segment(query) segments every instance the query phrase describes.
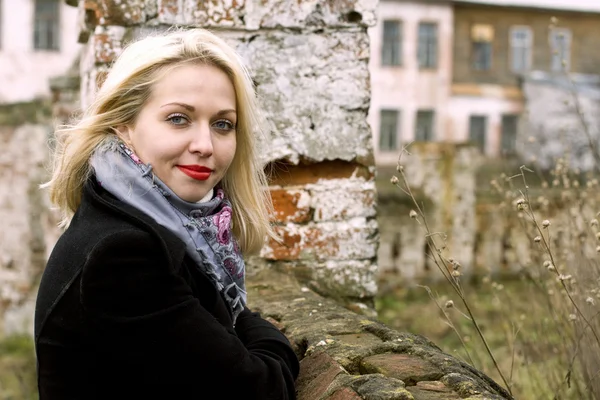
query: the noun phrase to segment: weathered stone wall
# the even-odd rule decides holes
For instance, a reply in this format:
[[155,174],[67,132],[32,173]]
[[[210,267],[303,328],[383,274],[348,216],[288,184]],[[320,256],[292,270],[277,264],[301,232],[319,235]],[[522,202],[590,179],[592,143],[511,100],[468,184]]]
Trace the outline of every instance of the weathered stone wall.
[[296,381],[298,400],[416,400],[485,399],[492,400],[511,399],[510,395],[494,381],[469,365],[444,352],[424,337],[392,330],[376,321],[346,310],[334,301],[319,296],[305,287],[301,286],[288,275],[266,270],[248,280],[250,306],[275,323],[288,337],[301,361],[300,375]]
[[264,249],[260,259],[252,260],[249,265],[273,267],[286,270],[311,283],[313,288],[327,295],[369,303],[376,291],[375,278],[378,230],[375,215],[375,192],[371,132],[366,120],[370,97],[368,64],[369,50],[367,27],[374,24],[376,0],[324,1],[206,1],[146,0],[128,1],[105,0],[101,1],[79,1],[84,50],[81,63],[82,101],[85,106],[104,79],[109,64],[120,52],[126,40],[142,36],[150,30],[164,30],[174,25],[208,27],[234,46],[249,66],[271,129],[262,142],[264,159],[273,173],[271,190],[275,201],[277,230],[283,238],[283,243],[270,242]]
[[13,333],[33,332],[33,313],[38,282],[50,252],[60,234],[57,213],[52,211],[46,191],[40,190],[40,185],[49,179],[50,149],[52,145],[54,124],[64,123],[77,108],[79,83],[78,76],[67,75],[52,80],[49,85],[52,99],[0,106],[0,313],[0,336]]
[[[25,330],[32,326],[33,304],[32,292],[36,285],[38,277],[44,266],[47,254],[48,245],[53,246],[42,232],[52,223],[46,199],[37,186],[45,179],[45,170],[48,152],[47,142],[50,126],[42,116],[42,121],[34,120],[27,124],[9,125],[0,125],[0,202],[0,314],[5,317],[0,319],[0,332],[8,333]],[[38,108],[40,104],[24,104],[19,107],[11,108],[12,111],[30,107]],[[0,115],[8,111],[0,109]]]
[[[557,175],[546,185],[541,185],[537,174],[525,172],[529,190],[528,194],[530,203],[527,210],[518,210],[516,202],[520,199],[526,200],[524,181],[519,175],[519,163],[507,161],[501,172],[481,171],[487,164],[473,149],[467,146],[441,143],[414,143],[410,148],[411,155],[404,156],[402,165],[415,198],[422,208],[437,246],[446,258],[452,257],[462,265],[461,271],[466,275],[484,275],[488,274],[514,276],[519,273],[539,273],[547,255],[542,245],[533,239],[540,234],[527,211],[532,208],[539,227],[546,218],[552,223],[550,247],[560,255],[561,264],[578,265],[578,257],[586,256],[589,260],[597,259],[596,221],[600,207],[599,183],[594,173],[584,174],[581,182],[568,175]],[[388,180],[392,175],[401,176],[395,171],[384,171],[378,179],[379,199],[377,214],[380,232],[380,245],[378,250],[379,282],[392,285],[439,280],[444,278],[431,259],[431,254],[426,245],[426,233],[422,218],[412,219],[409,211],[417,209],[411,199],[399,188],[394,187]]]

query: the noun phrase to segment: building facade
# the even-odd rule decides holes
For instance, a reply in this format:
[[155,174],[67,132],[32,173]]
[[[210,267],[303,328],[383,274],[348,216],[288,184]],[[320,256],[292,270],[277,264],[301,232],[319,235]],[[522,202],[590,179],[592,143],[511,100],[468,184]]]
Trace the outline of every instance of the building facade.
[[51,77],[63,74],[76,60],[80,47],[77,43],[77,8],[68,6],[64,0],[0,0],[0,104],[25,102],[49,96],[50,92],[48,81]]
[[449,107],[452,118],[449,136],[458,141],[471,141],[479,147],[484,154],[491,156],[511,155],[516,152],[517,134],[523,114],[527,107],[521,83],[531,75],[541,73],[552,76],[599,74],[600,70],[600,53],[594,39],[600,35],[600,1],[594,8],[590,2],[571,2],[571,9],[562,8],[551,1],[527,0],[516,2],[483,0],[479,1],[454,1],[453,81]]
[[[415,140],[424,141],[436,140],[473,143],[487,156],[511,156],[517,151],[517,136],[526,107],[521,81],[533,74],[587,76],[600,73],[600,56],[594,39],[600,35],[600,2],[587,0],[572,1],[568,4],[553,0],[505,0],[403,1],[381,0],[378,25],[370,30],[373,45],[371,57],[372,93],[370,120],[374,134],[376,159],[379,166],[395,163],[401,144]],[[422,50],[428,42],[435,42],[438,62],[435,68],[422,68]],[[425,35],[421,28],[426,23],[437,24],[438,29],[434,37]]]
[[452,7],[450,1],[380,1],[378,9],[378,24],[369,30],[371,41],[371,52],[370,63],[372,96],[369,117],[369,122],[373,130],[375,156],[378,164],[395,164],[402,144],[417,140],[446,140],[449,98],[452,76],[452,38],[453,26]]

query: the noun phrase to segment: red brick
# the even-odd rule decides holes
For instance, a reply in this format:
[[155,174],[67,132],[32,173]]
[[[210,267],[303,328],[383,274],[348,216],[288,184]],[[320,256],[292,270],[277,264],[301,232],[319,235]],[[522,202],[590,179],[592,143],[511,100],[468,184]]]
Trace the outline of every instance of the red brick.
[[[296,225],[288,226],[276,226],[275,230],[282,238],[281,244],[271,239],[268,248],[263,249],[263,258],[274,260],[287,260],[310,259],[320,260],[337,259],[361,259],[375,257],[371,250],[372,246],[365,242],[374,236],[374,228],[368,227],[349,228],[345,225],[340,225],[340,229],[331,229],[337,225],[330,224],[326,230],[322,224],[317,224],[309,226]],[[358,245],[349,245],[361,241]]]
[[275,213],[272,217],[273,221],[282,223],[291,222],[300,223],[309,221],[311,218],[311,210],[308,204],[299,206],[298,203],[302,196],[309,196],[308,192],[304,191],[290,191],[282,189],[272,189],[270,192],[273,203]]
[[269,245],[270,249],[265,256],[265,258],[275,260],[293,260],[299,258],[301,246],[302,238],[300,234],[291,232],[283,227],[275,227],[275,231],[282,238],[280,243],[270,238]]
[[360,365],[361,373],[380,373],[386,376],[402,380],[407,385],[414,385],[418,382],[423,381],[432,381],[440,379],[443,375],[439,368],[427,361],[417,356],[413,356],[406,354],[401,354],[386,353],[367,357],[362,360]]
[[266,170],[270,178],[270,184],[275,186],[289,186],[304,185],[314,183],[322,179],[334,179],[349,178],[354,175],[371,179],[373,175],[366,166],[353,162],[348,162],[340,160],[333,160],[314,163],[303,163],[296,165],[283,162],[276,162],[269,165]]
[[[336,377],[340,374],[346,373],[342,367],[332,358],[328,354],[321,352],[305,357],[300,363],[300,371],[299,376],[296,382],[296,386],[298,395],[298,400],[310,400],[319,399],[327,390]],[[344,399],[342,397],[337,399]]]

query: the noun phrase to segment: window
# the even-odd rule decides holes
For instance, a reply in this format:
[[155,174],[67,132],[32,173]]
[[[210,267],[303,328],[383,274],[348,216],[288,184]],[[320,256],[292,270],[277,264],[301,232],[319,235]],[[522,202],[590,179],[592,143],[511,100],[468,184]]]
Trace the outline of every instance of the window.
[[397,145],[398,141],[397,138],[399,114],[398,110],[380,110],[380,121],[379,144],[379,150],[384,151],[390,151],[397,150]]
[[551,53],[552,51],[551,71],[554,72],[568,71],[570,66],[571,50],[571,32],[569,29],[561,28],[553,28],[550,32],[549,42]]
[[487,117],[483,116],[474,115],[470,117],[469,126],[469,140],[478,147],[481,153],[485,154],[486,141],[486,137]]
[[533,36],[531,28],[523,26],[516,26],[511,28],[510,33],[511,71],[516,72],[525,72],[531,69],[532,48],[533,42]]
[[487,71],[491,69],[492,63],[492,45],[494,37],[494,28],[490,25],[477,24],[472,26],[471,32],[472,50],[472,65],[474,70],[483,71]]
[[434,139],[434,112],[430,110],[421,110],[417,112],[416,128],[415,135],[415,141],[430,141]]
[[420,68],[437,68],[437,49],[438,45],[437,32],[437,24],[433,23],[419,23],[418,32],[418,63]]
[[34,29],[34,49],[39,50],[59,50],[60,37],[59,12],[60,5],[59,0],[35,0]]
[[400,21],[386,20],[383,23],[383,41],[381,58],[383,66],[394,66],[401,65],[402,61],[402,24]]
[[518,115],[507,114],[502,116],[501,139],[501,149],[502,155],[514,155],[516,151],[516,142],[518,130]]

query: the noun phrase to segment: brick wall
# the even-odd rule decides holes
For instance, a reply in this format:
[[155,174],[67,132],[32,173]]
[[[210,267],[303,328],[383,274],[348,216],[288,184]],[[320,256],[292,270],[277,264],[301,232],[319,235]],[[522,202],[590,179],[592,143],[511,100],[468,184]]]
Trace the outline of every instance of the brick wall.
[[369,53],[368,26],[374,25],[377,0],[306,0],[300,1],[284,0],[250,1],[190,0],[186,1],[168,0],[79,0],[80,40],[85,45],[81,63],[82,103],[86,105],[105,76],[109,64],[122,49],[124,38],[139,37],[149,30],[165,29],[173,25],[199,26],[211,29],[235,47],[249,65],[272,130],[263,143],[264,160],[272,172],[271,189],[276,209],[274,220],[284,243],[270,242],[264,249],[260,257],[249,261],[249,266],[273,267],[287,271],[312,284],[313,288],[326,295],[368,303],[376,292],[375,278],[378,229],[375,217],[375,192],[371,134],[366,118],[370,99],[368,63]]

